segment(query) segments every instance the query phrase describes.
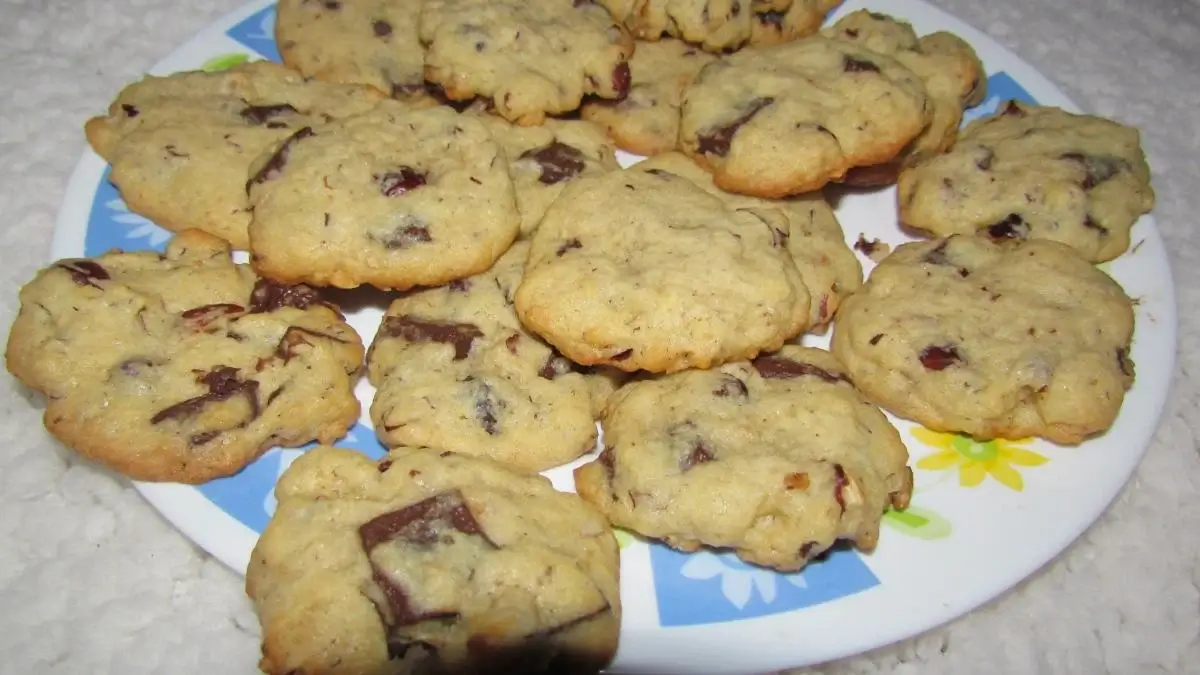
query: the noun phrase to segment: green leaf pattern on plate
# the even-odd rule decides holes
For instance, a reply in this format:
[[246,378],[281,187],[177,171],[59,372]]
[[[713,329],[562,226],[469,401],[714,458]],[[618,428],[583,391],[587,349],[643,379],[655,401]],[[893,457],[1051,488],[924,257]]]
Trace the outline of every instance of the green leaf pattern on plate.
[[250,58],[248,54],[239,52],[220,55],[209,59],[201,66],[201,70],[211,73],[225,70],[244,63],[248,62]]
[[882,523],[887,526],[905,535],[924,540],[935,540],[949,537],[952,531],[952,525],[947,519],[929,509],[913,506],[909,506],[906,510],[900,511],[889,509],[883,516]]

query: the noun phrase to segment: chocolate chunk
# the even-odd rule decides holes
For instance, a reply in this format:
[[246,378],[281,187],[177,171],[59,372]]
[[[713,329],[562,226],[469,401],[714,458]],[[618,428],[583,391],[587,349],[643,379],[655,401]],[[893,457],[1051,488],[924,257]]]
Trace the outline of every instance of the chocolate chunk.
[[341,9],[341,2],[337,0],[322,0],[322,5],[328,10],[332,11],[336,11]]
[[359,535],[362,548],[369,554],[376,546],[395,539],[418,546],[429,546],[441,541],[437,528],[447,526],[461,533],[480,537],[492,547],[497,547],[484,533],[458,490],[450,490],[397,510],[380,515],[359,527]]
[[445,322],[419,319],[408,315],[385,317],[380,331],[384,336],[400,338],[412,342],[434,342],[452,345],[455,351],[454,360],[462,360],[468,356],[474,339],[483,337],[482,331],[473,324]]
[[800,557],[807,559],[814,548],[820,544],[815,541],[809,541],[800,546],[799,553]]
[[1060,156],[1061,159],[1071,161],[1081,166],[1084,170],[1085,176],[1081,186],[1084,190],[1090,190],[1102,183],[1109,180],[1122,171],[1131,171],[1132,169],[1127,161],[1119,157],[1107,155],[1088,155],[1080,153],[1066,153]]
[[698,441],[692,445],[690,453],[681,461],[680,466],[681,471],[686,472],[695,467],[696,465],[714,461],[715,457],[713,451],[702,442]]
[[941,371],[957,363],[963,361],[955,346],[947,344],[948,345],[931,345],[924,348],[919,354],[919,358],[923,366],[927,369],[933,371]]
[[382,38],[389,37],[393,31],[391,24],[383,20],[377,20],[373,22],[372,26],[375,36]]
[[505,406],[497,399],[491,387],[485,383],[481,383],[476,387],[475,394],[474,411],[476,419],[488,435],[496,435],[500,432],[497,412]]
[[276,117],[287,114],[298,114],[298,110],[291,105],[284,103],[285,104],[265,105],[252,105],[245,108],[240,112],[240,116],[246,121],[251,124],[262,125],[267,123]]
[[73,282],[79,286],[91,286],[95,288],[102,288],[95,281],[111,279],[109,273],[99,264],[89,260],[74,260],[58,263],[55,267],[65,270],[70,276]]
[[140,113],[139,109],[135,106],[130,104],[122,104],[121,108],[127,117],[132,118],[137,117]]
[[203,330],[209,324],[223,316],[242,313],[246,310],[240,305],[229,303],[220,303],[195,307],[184,311],[180,315],[190,329],[197,331]]
[[879,67],[874,63],[868,60],[852,57],[848,55],[843,55],[843,66],[844,72],[880,72]]
[[874,335],[869,341],[869,345],[873,346],[877,345],[882,339],[885,335],[882,333]]
[[615,95],[615,100],[619,101],[625,99],[628,95],[631,84],[631,71],[628,62],[620,62],[614,69],[612,77],[612,84]]
[[556,257],[560,257],[570,250],[582,248],[582,245],[579,239],[575,238],[570,238],[560,245],[556,251]]
[[411,191],[426,184],[426,175],[408,166],[402,166],[394,171],[390,171],[381,175],[373,175],[373,179],[379,183],[381,193],[386,197],[395,197]]
[[1124,375],[1130,378],[1135,377],[1135,370],[1133,361],[1131,360],[1127,349],[1123,347],[1116,347],[1116,356],[1119,368]]
[[251,410],[248,418],[239,427],[244,426],[258,417],[260,413],[258,394],[259,383],[254,380],[241,380],[238,376],[238,369],[222,365],[198,376],[197,382],[208,387],[208,392],[168,407],[155,414],[151,419],[151,424],[158,424],[171,419],[187,419],[195,416],[208,404],[227,400],[237,396],[244,396]]
[[748,396],[748,390],[744,382],[738,378],[731,375],[724,375],[720,383],[712,392],[713,395],[720,398],[729,398],[739,400],[745,400]]
[[1090,214],[1085,216],[1083,223],[1084,227],[1098,232],[1102,235],[1108,235],[1109,230],[1096,222]]
[[986,230],[988,236],[994,240],[1011,239],[1025,239],[1029,233],[1029,226],[1019,214],[1012,213],[1000,221],[987,227]]
[[844,489],[850,483],[841,464],[833,464],[835,474],[834,491],[834,497],[844,515],[846,507],[844,495]]
[[758,19],[761,24],[775,27],[777,28],[782,27],[785,16],[784,12],[772,10],[758,13]]
[[999,112],[999,116],[1007,116],[1024,117],[1026,113],[1015,100],[1009,100]]
[[476,634],[469,637],[466,646],[472,660],[476,663],[485,665],[471,671],[477,675],[506,675],[511,673],[534,674],[570,674],[599,673],[608,663],[608,659],[592,650],[577,648],[563,641],[556,640],[555,636],[611,613],[611,607],[607,602],[598,609],[562,622],[516,638],[508,638],[501,642],[486,634]]
[[211,430],[195,434],[189,437],[189,445],[194,447],[205,444],[219,437],[223,432],[220,430]]
[[849,377],[841,373],[831,373],[824,369],[809,363],[799,362],[779,356],[763,356],[753,360],[752,365],[764,379],[790,379],[805,376],[815,376],[829,383],[845,382],[850,383]]
[[740,15],[741,9],[741,3],[736,0],[734,0],[730,7],[731,16],[736,17]]
[[471,280],[463,278],[465,279],[458,279],[451,281],[448,285],[449,290],[456,292],[465,292],[469,290],[471,286]]
[[519,157],[523,160],[531,159],[538,163],[540,167],[539,182],[549,185],[555,184],[574,177],[584,170],[585,166],[583,153],[576,148],[557,141],[540,148],[528,150]]
[[511,354],[516,355],[519,353],[519,345],[521,337],[519,333],[512,333],[505,341],[506,347]]
[[844,35],[852,39],[859,37],[859,30],[855,29],[844,29]]
[[306,309],[317,304],[323,304],[320,296],[316,290],[304,285],[288,285],[280,284],[264,279],[259,279],[256,283],[250,297],[249,313],[264,313],[278,310],[287,307]]
[[853,246],[854,249],[859,251],[869,258],[872,256],[882,243],[879,239],[867,240],[864,235],[860,233],[859,237]]
[[645,173],[665,179],[679,177],[675,174],[661,169],[653,168],[645,171]]
[[300,129],[287,138],[272,155],[247,182],[245,188],[248,195],[253,185],[276,179],[286,164],[288,156],[292,147],[301,140],[315,135],[311,127],[305,127]]
[[274,353],[275,357],[281,359],[285,364],[297,355],[297,348],[303,345],[312,346],[313,343],[309,341],[309,337],[329,340],[340,343],[346,343],[346,340],[336,336],[299,326],[289,326],[280,340]]
[[393,465],[393,460],[389,458],[383,458],[377,465],[377,470],[381,473],[385,472]]
[[269,394],[266,400],[264,407],[268,407],[280,396],[284,393],[286,387],[280,386]]
[[573,371],[575,365],[570,361],[556,352],[552,352],[538,372],[539,377],[549,380],[553,380],[560,376],[565,375]]
[[414,217],[410,220],[406,219],[409,224],[401,224],[385,236],[373,238],[389,250],[398,250],[405,249],[417,244],[432,242],[432,237],[427,225]]
[[763,109],[774,103],[774,98],[766,97],[751,101],[746,111],[739,117],[723,127],[717,128],[708,133],[699,135],[697,148],[700,153],[724,157],[728,153],[732,140],[737,131]]

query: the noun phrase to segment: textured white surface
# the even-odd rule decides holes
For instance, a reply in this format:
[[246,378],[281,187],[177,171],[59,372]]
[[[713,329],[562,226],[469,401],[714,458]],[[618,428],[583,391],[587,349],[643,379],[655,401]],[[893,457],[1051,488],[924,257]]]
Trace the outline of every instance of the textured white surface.
[[[1136,475],[1106,515],[1057,561],[999,600],[924,637],[815,670],[830,673],[1088,673],[1200,673],[1200,511],[1194,507],[1200,475],[1196,430],[1200,422],[1200,387],[1188,375],[1200,367],[1200,317],[1190,311],[1200,305],[1200,234],[1192,230],[1200,204],[1200,132],[1195,111],[1200,105],[1200,4],[1195,0],[1006,0],[939,0],[935,3],[961,17],[1023,56],[1088,109],[1142,127],[1160,201],[1155,214],[1171,251],[1180,309],[1180,353],[1172,397],[1152,447]],[[257,626],[237,576],[198,551],[153,512],[124,481],[72,459],[46,436],[28,396],[4,376],[0,391],[0,593],[0,671],[15,673],[232,673],[256,673]],[[0,82],[5,93],[0,112],[0,215],[0,325],[8,326],[15,310],[17,285],[28,279],[48,249],[52,224],[70,170],[84,147],[81,123],[104,108],[118,89],[203,26],[240,4],[239,0],[6,0],[0,6]]]

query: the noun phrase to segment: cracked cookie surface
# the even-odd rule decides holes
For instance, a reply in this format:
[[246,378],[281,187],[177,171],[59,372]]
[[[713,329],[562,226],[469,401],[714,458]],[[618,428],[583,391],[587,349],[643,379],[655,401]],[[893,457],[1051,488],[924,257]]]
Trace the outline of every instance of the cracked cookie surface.
[[929,125],[933,106],[919,77],[895,59],[845,41],[813,36],[771,47],[748,48],[726,56],[704,67],[685,91],[681,108],[680,149],[713,172],[718,187],[732,192],[774,198],[816,190],[831,181],[840,180],[851,168],[888,162]]
[[1065,243],[1090,262],[1101,262],[1120,256],[1130,246],[1130,231],[1140,216],[1154,208],[1155,197],[1138,130],[1111,120],[1013,101],[1001,106],[996,114],[969,124],[952,151],[902,171],[898,186],[899,217],[903,225],[938,236],[976,233],[994,238],[1045,239]]
[[627,371],[667,372],[692,367],[704,368],[774,349],[807,327],[810,296],[786,247],[790,224],[782,212],[735,209],[687,179],[664,171],[639,171],[635,168],[576,180],[549,209],[532,241],[524,278],[516,293],[516,309],[524,325],[544,338],[572,361],[586,365],[608,364]]
[[351,389],[363,358],[363,347],[355,331],[309,287],[278,285],[256,278],[247,266],[232,264],[227,243],[198,231],[185,231],[171,240],[164,254],[147,251],[108,254],[91,259],[61,260],[38,273],[21,291],[21,309],[9,335],[7,368],[27,385],[46,395],[45,425],[54,436],[76,451],[137,480],[199,483],[235,473],[274,445],[299,446],[315,439],[329,443],[343,435],[359,416],[359,405]]
[[730,363],[711,370],[691,370],[628,384],[614,396],[604,415],[605,448],[598,459],[575,470],[578,493],[598,507],[614,523],[688,552],[704,546],[732,549],[745,561],[785,571],[796,571],[841,539],[868,550],[875,546],[884,509],[891,505],[902,509],[908,502],[913,483],[906,448],[886,417],[855,390],[838,361],[825,351],[790,346],[747,362]]
[[841,0],[599,0],[633,35],[643,40],[654,41],[668,35],[715,53],[732,51],[748,43],[759,44],[777,43],[792,40],[815,32],[829,13]]
[[605,9],[591,2],[563,0],[423,0],[418,31],[427,48],[424,79],[440,86],[452,101],[480,97],[491,100],[497,114],[521,125],[539,125],[547,114],[560,114],[578,109],[585,95],[618,100],[627,94],[630,81],[628,59],[634,51],[633,40]]
[[1132,303],[1117,283],[1059,243],[1040,240],[995,242],[983,237],[957,235],[944,239],[900,245],[874,269],[862,289],[843,304],[834,328],[832,350],[843,362],[856,385],[881,407],[937,431],[966,433],[980,439],[1039,436],[1060,443],[1077,443],[1110,427],[1135,376],[1129,355],[1134,322]]
[[161,77],[149,76],[122,89],[105,116],[92,117],[84,127],[90,146],[113,167],[110,178],[131,210],[170,230],[200,229],[229,241],[235,248],[247,249],[250,213],[244,185],[251,165],[264,150],[300,129],[368,110],[385,95],[371,87],[308,81],[298,73],[271,62],[257,61],[215,73],[189,71]]
[[520,281],[529,245],[519,241],[487,272],[437,288],[412,293],[394,301],[385,315],[368,355],[369,375],[377,390],[370,412],[378,435],[385,445],[427,446],[473,455],[484,455],[523,472],[541,471],[568,462],[594,449],[597,418],[618,379],[611,373],[578,367],[521,326],[512,305],[512,296]]
[[440,284],[486,270],[508,248],[518,233],[520,219],[504,152],[479,120],[444,107],[415,109],[395,101],[382,101],[374,110],[318,128],[302,128],[259,159],[246,186],[254,212],[250,229],[253,264],[259,273],[276,280],[351,288],[364,284],[397,290]]
[[279,507],[253,550],[245,585],[263,626],[263,670],[271,675],[302,672],[328,675],[470,673],[596,673],[610,661],[616,649],[621,615],[618,548],[610,526],[598,512],[575,495],[558,492],[544,477],[515,474],[489,460],[424,449],[398,448],[378,463],[355,451],[321,446],[296,459],[276,486]]
[[709,174],[681,153],[673,152],[646,159],[630,169],[637,171],[666,171],[687,179],[723,201],[731,208],[762,212],[780,211],[787,218],[790,228],[787,240],[787,248],[811,297],[808,325],[809,330],[825,328],[833,319],[843,298],[855,292],[862,284],[862,268],[857,258],[845,241],[845,235],[833,210],[820,192],[813,193],[777,200],[768,200],[725,192],[715,186]]

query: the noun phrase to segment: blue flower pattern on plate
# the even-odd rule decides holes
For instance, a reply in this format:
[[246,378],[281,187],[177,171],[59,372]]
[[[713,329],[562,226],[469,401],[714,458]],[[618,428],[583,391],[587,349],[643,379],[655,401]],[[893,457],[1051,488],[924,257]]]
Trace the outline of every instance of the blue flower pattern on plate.
[[[257,533],[261,533],[274,512],[276,504],[274,488],[279,476],[289,467],[294,460],[316,444],[311,444],[298,448],[274,448],[236,475],[211,481],[198,487],[199,491],[218,507]],[[359,423],[354,426],[345,437],[335,443],[339,447],[358,450],[375,460],[387,453],[378,440],[373,430]]]
[[272,4],[242,21],[228,30],[226,34],[231,38],[256,52],[266,59],[277,62],[282,62],[274,38],[274,28],[276,16],[276,6]]
[[1033,104],[1037,103],[1033,96],[1004,71],[989,76],[987,98],[978,105],[965,111],[962,124],[965,125],[974,120],[994,113],[1002,102],[1012,100]]
[[99,182],[90,211],[84,246],[84,256],[97,256],[116,248],[124,250],[151,250],[163,251],[171,233],[142,216],[131,212],[109,180],[111,169],[106,168]]
[[[704,550],[686,555],[660,544],[651,544],[650,559],[661,626],[668,627],[690,626],[741,620],[798,610],[865,591],[880,583],[858,554],[849,549],[839,549],[798,573],[782,574],[744,563],[731,554]],[[273,448],[238,474],[198,486],[198,490],[215,505],[257,533],[261,533],[275,510],[274,485],[294,460],[315,444],[293,449]],[[99,255],[114,248],[163,250],[170,233],[141,216],[130,212],[109,180],[110,169],[106,169],[99,183],[91,209],[85,241],[85,256]],[[226,35],[267,59],[281,62],[274,39],[275,5],[270,5],[229,29]],[[1036,104],[1034,98],[1005,72],[989,76],[987,100],[965,112],[963,124],[995,112],[1002,101],[1014,99]],[[370,428],[359,423],[336,445],[359,450],[375,460],[387,453]]]
[[665,627],[689,626],[741,620],[797,610],[854,594],[878,585],[879,581],[856,553],[848,549],[837,549],[821,561],[812,563],[799,573],[782,574],[744,563],[731,553],[717,553],[707,550],[689,554],[679,552],[660,544],[651,544],[651,560],[660,624]]

